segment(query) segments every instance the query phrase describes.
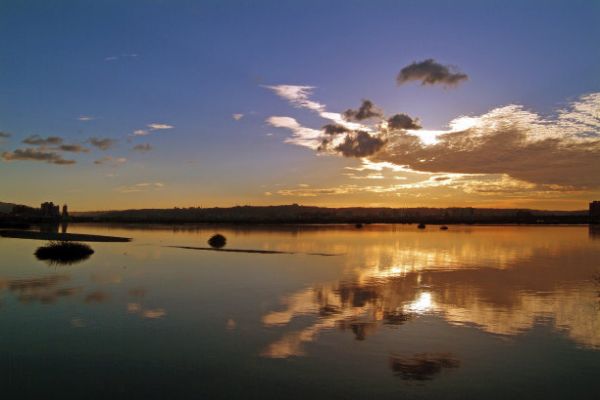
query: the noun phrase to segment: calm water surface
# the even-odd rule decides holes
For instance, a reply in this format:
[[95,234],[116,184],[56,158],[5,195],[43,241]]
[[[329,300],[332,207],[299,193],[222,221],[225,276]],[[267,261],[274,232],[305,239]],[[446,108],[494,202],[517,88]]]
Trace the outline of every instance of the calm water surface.
[[[71,225],[68,231],[132,237],[131,243],[92,243],[95,254],[79,264],[59,266],[37,260],[33,254],[40,241],[0,238],[0,386],[4,395],[75,398],[281,398],[507,399],[599,399],[600,391],[600,237],[586,227],[452,227],[446,232],[433,227],[418,231],[415,226],[370,225],[358,230],[352,226],[262,227],[162,227]],[[249,254],[178,249],[167,246],[205,246],[209,236],[217,231],[229,238],[227,248],[285,251],[296,254]],[[321,252],[332,256],[308,255]]]

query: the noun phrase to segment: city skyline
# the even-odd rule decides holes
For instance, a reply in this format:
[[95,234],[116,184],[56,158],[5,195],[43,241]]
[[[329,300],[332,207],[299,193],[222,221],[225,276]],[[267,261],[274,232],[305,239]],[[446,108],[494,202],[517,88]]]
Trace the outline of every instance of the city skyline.
[[170,207],[298,204],[331,207],[484,207],[583,210],[600,195],[600,56],[598,49],[600,4],[592,2],[459,3],[430,2],[426,8],[415,2],[378,2],[376,7],[360,1],[291,3],[283,2],[149,2],[25,1],[0,4],[0,57],[2,61],[0,101],[0,201],[34,206],[50,199],[75,211]]

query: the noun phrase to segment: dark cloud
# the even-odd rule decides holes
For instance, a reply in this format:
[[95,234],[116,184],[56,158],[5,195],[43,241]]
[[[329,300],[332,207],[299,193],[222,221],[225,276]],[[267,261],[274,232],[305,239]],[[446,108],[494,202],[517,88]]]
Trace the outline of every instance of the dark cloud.
[[93,137],[88,140],[88,141],[91,145],[101,150],[107,150],[111,148],[116,144],[116,140],[108,138],[99,138]]
[[11,134],[7,132],[0,131],[0,138],[7,138],[11,137]]
[[420,81],[422,85],[430,85],[441,84],[447,86],[454,86],[468,79],[467,75],[456,70],[454,67],[441,64],[432,59],[428,59],[420,62],[415,62],[401,69],[401,70],[397,77],[398,86],[410,81]]
[[329,135],[334,135],[351,132],[351,130],[342,125],[336,124],[328,124],[322,127],[322,128],[324,132],[325,133]]
[[94,164],[99,165],[106,165],[117,166],[123,164],[127,162],[127,159],[123,157],[117,157],[107,156],[100,159],[94,161]]
[[79,153],[85,153],[89,152],[89,149],[80,145],[76,144],[65,144],[57,147],[56,149],[61,151]]
[[361,105],[358,110],[349,109],[342,113],[345,120],[352,121],[360,121],[372,118],[379,118],[383,117],[383,112],[379,109],[369,100],[363,100]]
[[64,159],[61,155],[55,152],[28,148],[24,149],[17,149],[12,152],[6,152],[2,153],[2,158],[8,161],[19,160],[40,161],[60,165],[66,165],[75,164],[77,161]]
[[334,148],[345,157],[364,157],[373,155],[381,149],[385,144],[386,140],[371,135],[367,132],[363,131],[358,131],[354,133],[346,135],[343,142]]
[[406,114],[402,113],[398,113],[388,119],[388,127],[393,130],[399,129],[404,130],[410,129],[415,130],[422,129],[418,122],[418,119],[413,119]]
[[138,144],[132,148],[132,150],[142,152],[147,152],[152,150],[154,148],[149,144]]
[[32,145],[44,146],[49,145],[60,145],[63,143],[63,139],[59,137],[54,136],[50,136],[46,138],[44,138],[38,135],[31,135],[22,141],[22,143]]

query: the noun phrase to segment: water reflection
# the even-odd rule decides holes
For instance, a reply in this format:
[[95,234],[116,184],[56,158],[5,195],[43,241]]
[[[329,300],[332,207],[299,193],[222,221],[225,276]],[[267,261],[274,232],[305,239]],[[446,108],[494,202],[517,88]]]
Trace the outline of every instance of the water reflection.
[[398,376],[405,380],[429,380],[441,373],[443,369],[448,369],[460,367],[460,362],[456,356],[450,353],[421,353],[410,356],[399,356],[395,355],[390,358],[390,367],[396,376]]
[[[0,296],[6,289],[20,304],[43,304],[48,305],[57,303],[60,299],[73,298],[82,304],[97,305],[108,303],[114,300],[120,301],[122,295],[115,299],[108,290],[97,290],[89,291],[85,285],[70,286],[71,278],[69,274],[54,274],[36,277],[12,279],[0,278]],[[167,315],[165,308],[145,308],[141,302],[131,303],[126,303],[125,309],[128,314],[136,314],[145,319],[161,319]],[[107,280],[99,279],[97,274],[92,274],[90,281],[95,284],[116,285],[121,283],[120,279]],[[128,290],[129,296],[140,299],[146,296],[147,290],[142,287],[135,287]],[[85,327],[84,321],[79,318],[75,318],[71,320],[72,327]]]
[[600,224],[590,224],[588,229],[589,231],[589,235],[590,239],[596,240],[600,240]]
[[452,324],[473,326],[488,333],[510,336],[517,335],[530,329],[541,320],[548,320],[556,331],[560,331],[579,345],[590,348],[600,348],[600,321],[599,284],[594,278],[597,274],[598,249],[583,246],[574,241],[555,240],[557,232],[550,231],[551,238],[530,237],[530,243],[518,243],[522,238],[497,235],[497,239],[484,241],[479,238],[437,243],[433,240],[420,243],[409,240],[405,247],[398,243],[365,245],[344,251],[353,252],[348,258],[344,277],[337,281],[318,283],[284,297],[281,301],[281,309],[268,312],[262,317],[263,324],[274,329],[282,329],[304,323],[304,328],[285,333],[277,340],[269,344],[261,353],[263,357],[278,358],[306,355],[305,344],[317,340],[322,331],[334,329],[351,332],[356,340],[364,340],[383,327],[397,327],[426,314],[438,315]]

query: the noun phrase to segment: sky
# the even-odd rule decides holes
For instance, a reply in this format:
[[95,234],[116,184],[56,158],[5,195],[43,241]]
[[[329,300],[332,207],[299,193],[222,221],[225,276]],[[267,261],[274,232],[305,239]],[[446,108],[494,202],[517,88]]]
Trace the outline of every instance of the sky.
[[443,207],[506,207],[573,210],[587,208],[588,202],[600,196],[600,1],[182,1],[51,1],[5,0],[0,3],[0,201],[36,205],[44,201],[67,203],[72,210],[290,204],[330,206]]

